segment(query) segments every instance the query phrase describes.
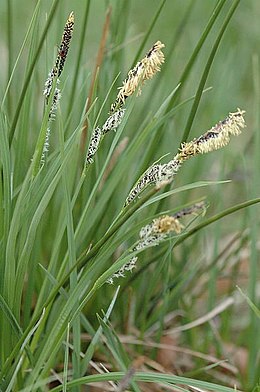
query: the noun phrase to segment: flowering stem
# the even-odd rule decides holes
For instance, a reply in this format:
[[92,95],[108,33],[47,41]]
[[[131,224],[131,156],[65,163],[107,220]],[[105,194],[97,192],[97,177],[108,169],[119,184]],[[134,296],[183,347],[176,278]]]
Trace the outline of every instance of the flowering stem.
[[[98,72],[102,64],[105,51],[105,48],[108,34],[109,30],[111,14],[112,9],[110,5],[106,11],[106,15],[102,33],[99,47],[97,55],[95,67],[92,78],[89,90],[89,92],[85,109],[85,113],[87,113],[91,105]],[[85,151],[88,127],[88,123],[87,119],[86,119],[83,125],[81,137],[80,146],[82,153]],[[89,8],[90,1],[89,0],[88,7]],[[72,89],[73,92],[77,89]],[[72,85],[76,85],[75,83]]]
[[[203,222],[197,225],[186,233],[181,235],[174,243],[171,248],[171,251],[180,244],[188,238],[195,234],[202,229],[215,222],[233,213],[258,203],[260,203],[260,198],[256,198],[236,205],[221,212],[217,214]],[[158,252],[154,258],[153,258],[128,279],[127,284],[128,286],[132,282],[152,264],[162,257],[165,253],[166,249],[165,248]],[[122,288],[121,296],[126,287],[126,286]]]
[[53,98],[55,93],[56,85],[58,77],[56,76],[53,81],[53,83],[47,105],[46,106],[42,123],[40,131],[35,150],[32,162],[32,178],[34,178],[38,173],[40,169],[40,164],[43,152],[44,145],[46,138],[46,134],[48,126],[50,115],[51,110],[53,103]]
[[166,164],[161,164],[155,163],[148,168],[139,179],[131,190],[125,202],[124,206],[128,205],[148,186],[152,184],[159,184],[165,181],[172,182],[175,176],[178,172],[184,162],[197,155],[207,153],[216,150],[225,146],[230,142],[230,135],[239,135],[245,126],[245,121],[243,116],[245,111],[237,109],[237,112],[231,113],[222,121],[218,122],[215,126],[199,137],[187,143],[186,142],[182,143],[178,153],[174,157],[173,159]]
[[200,223],[183,235],[175,242],[174,247],[178,246],[181,243],[189,237],[196,233],[200,230],[209,225],[217,221],[226,216],[238,211],[239,210],[250,206],[255,204],[260,203],[260,198],[255,198],[257,199],[252,199],[248,201],[238,204],[223,211],[213,216],[205,221]]

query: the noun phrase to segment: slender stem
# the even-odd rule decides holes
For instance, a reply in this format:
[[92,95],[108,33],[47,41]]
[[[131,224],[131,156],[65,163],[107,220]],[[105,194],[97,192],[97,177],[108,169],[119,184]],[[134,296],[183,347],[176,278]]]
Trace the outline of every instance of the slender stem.
[[[173,385],[180,384],[189,385],[200,388],[206,389],[210,391],[219,392],[232,392],[235,390],[232,388],[226,387],[222,385],[219,385],[212,383],[184,377],[173,375],[158,373],[137,372],[133,374],[131,381],[158,382],[165,383],[169,386],[170,381]],[[84,384],[105,381],[120,381],[125,376],[125,372],[109,372],[109,373],[85,376],[77,380],[73,380],[67,383],[67,387],[71,387],[75,385],[82,385]],[[51,390],[56,392],[61,391],[63,386],[61,385]]]
[[[88,112],[91,105],[95,87],[97,75],[100,68],[102,64],[105,51],[105,47],[109,30],[111,13],[112,9],[110,5],[107,10],[104,24],[98,51],[95,67],[93,74],[91,83],[87,100],[86,104],[85,113],[87,113]],[[88,126],[88,120],[87,117],[83,125],[82,130],[80,146],[82,154],[84,153],[86,145]]]

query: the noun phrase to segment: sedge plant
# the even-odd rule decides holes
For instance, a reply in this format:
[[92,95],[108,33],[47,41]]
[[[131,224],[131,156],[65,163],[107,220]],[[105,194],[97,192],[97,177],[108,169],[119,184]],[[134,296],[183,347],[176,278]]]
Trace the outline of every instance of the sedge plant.
[[[163,0],[156,4],[149,1],[128,3],[111,1],[106,11],[100,2],[75,2],[75,9],[66,1],[43,2],[39,0],[25,26],[19,18],[20,6],[9,1],[3,24],[5,30],[6,66],[1,77],[0,188],[0,326],[0,391],[72,391],[91,390],[90,384],[101,390],[204,390],[225,392],[257,388],[259,377],[259,312],[257,287],[259,182],[257,172],[259,141],[257,130],[259,126],[259,64],[256,56],[250,74],[238,53],[241,69],[237,69],[232,54],[232,30],[245,10],[239,0],[179,4]],[[253,82],[253,96],[238,87],[242,75],[248,83],[251,75]],[[166,27],[175,20],[173,35]],[[199,32],[193,27],[192,17],[196,18]],[[187,51],[189,38],[193,48]],[[255,108],[253,120],[250,104]],[[146,29],[141,29],[143,17]],[[241,175],[244,183],[235,179]],[[243,353],[239,361],[236,352]]]

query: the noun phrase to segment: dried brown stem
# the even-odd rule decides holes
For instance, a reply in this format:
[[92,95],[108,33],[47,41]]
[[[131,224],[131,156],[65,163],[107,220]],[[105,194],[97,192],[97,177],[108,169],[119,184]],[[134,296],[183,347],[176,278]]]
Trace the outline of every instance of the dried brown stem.
[[[88,97],[86,101],[86,104],[85,113],[87,113],[89,109],[91,104],[94,91],[95,82],[97,75],[97,73],[103,61],[108,33],[110,24],[110,20],[112,8],[110,5],[107,10],[104,24],[99,47],[97,55],[95,67],[91,83]],[[88,122],[87,119],[86,119],[83,125],[81,137],[81,141],[80,146],[82,153],[84,153],[86,144],[88,126]]]

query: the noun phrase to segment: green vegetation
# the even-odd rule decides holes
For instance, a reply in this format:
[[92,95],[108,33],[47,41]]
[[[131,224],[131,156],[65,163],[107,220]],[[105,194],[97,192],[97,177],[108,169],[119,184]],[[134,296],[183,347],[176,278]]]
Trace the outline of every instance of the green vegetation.
[[0,328],[0,391],[79,391],[84,390],[183,391],[196,390],[225,392],[259,389],[260,371],[259,249],[260,141],[259,22],[260,3],[255,0],[181,1],[165,0],[53,1],[11,0],[0,3],[2,70],[0,77]]

